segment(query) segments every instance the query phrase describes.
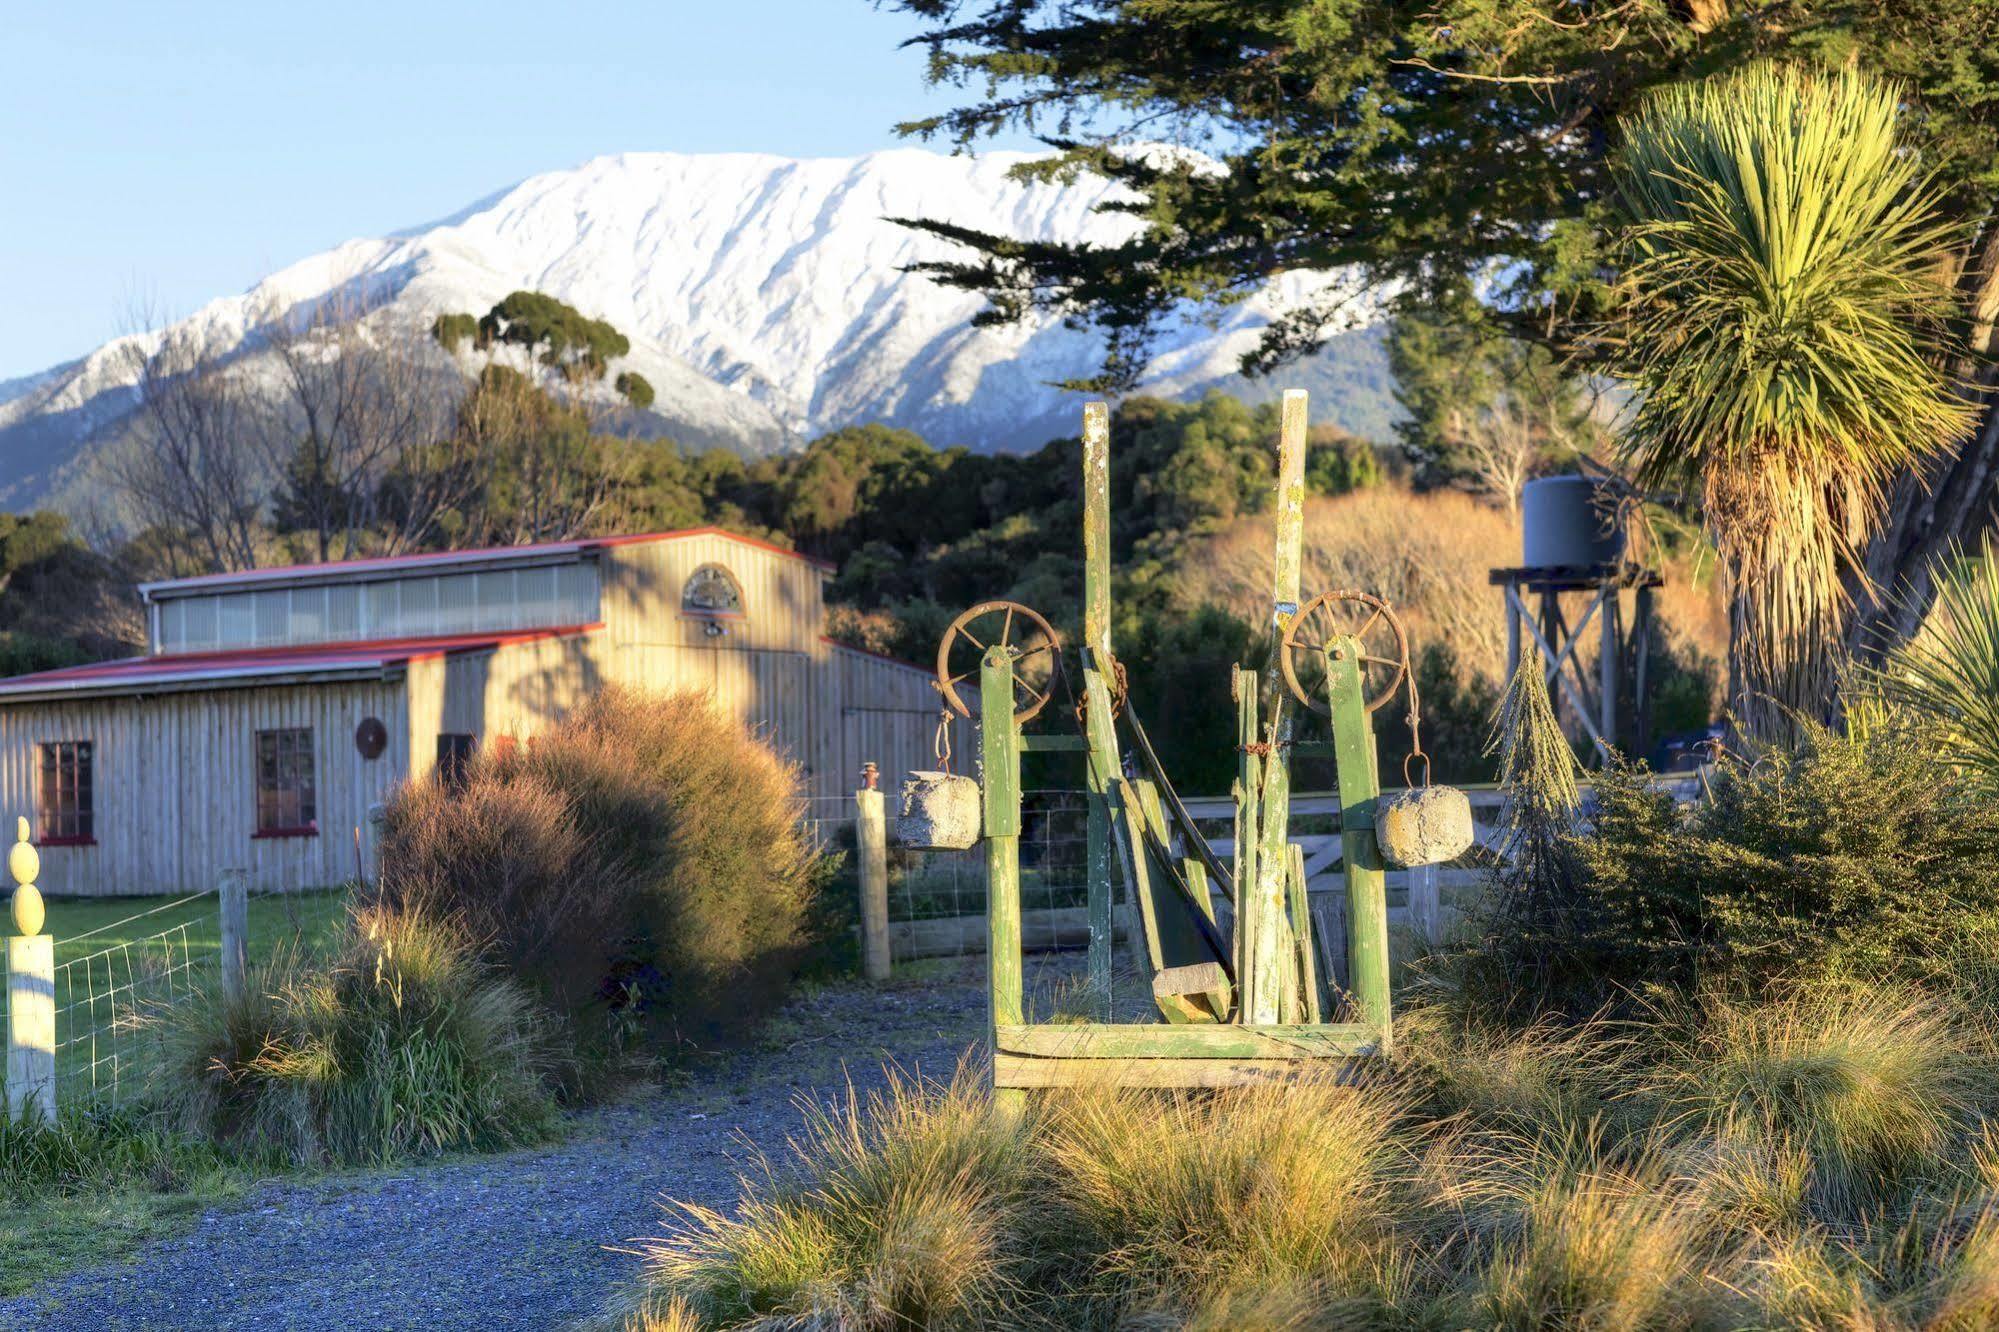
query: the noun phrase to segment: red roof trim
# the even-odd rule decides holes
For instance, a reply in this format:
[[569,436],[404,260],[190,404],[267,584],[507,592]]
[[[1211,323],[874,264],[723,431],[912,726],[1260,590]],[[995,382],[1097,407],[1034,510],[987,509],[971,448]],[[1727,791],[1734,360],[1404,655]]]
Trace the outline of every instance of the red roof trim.
[[272,673],[397,665],[416,659],[487,650],[508,644],[584,634],[603,628],[600,622],[545,628],[371,640],[357,640],[220,651],[149,655],[59,669],[0,680],[0,695],[69,686],[143,684],[215,672]]
[[152,582],[140,586],[143,594],[256,584],[282,578],[369,572],[434,565],[445,566],[478,562],[483,559],[507,559],[580,554],[624,545],[641,544],[705,536],[720,537],[803,562],[825,573],[836,572],[836,566],[767,541],[712,525],[653,533],[587,538],[565,541],[364,558],[354,560],[305,563]]

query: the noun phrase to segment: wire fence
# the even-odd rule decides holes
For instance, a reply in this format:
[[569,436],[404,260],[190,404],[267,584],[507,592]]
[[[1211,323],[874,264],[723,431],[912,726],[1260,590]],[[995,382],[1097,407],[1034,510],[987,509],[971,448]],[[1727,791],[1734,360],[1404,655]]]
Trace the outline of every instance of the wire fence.
[[[984,952],[987,899],[986,857],[982,846],[963,851],[914,851],[892,845],[888,850],[888,911],[892,954],[896,959],[966,955]],[[1020,881],[1024,944],[1033,949],[1080,947],[1087,941],[1086,792],[1075,789],[1040,789],[1023,792],[1020,846]],[[801,820],[810,838],[827,851],[854,852],[854,804],[851,795],[810,799]],[[895,812],[892,793],[888,816],[892,831]]]
[[[138,1098],[158,1057],[164,1026],[155,1020],[161,1013],[193,996],[217,968],[218,895],[203,892],[160,903],[76,934],[59,936],[53,978],[55,1103],[61,1108],[115,1107]],[[13,980],[0,960],[0,1016]]]

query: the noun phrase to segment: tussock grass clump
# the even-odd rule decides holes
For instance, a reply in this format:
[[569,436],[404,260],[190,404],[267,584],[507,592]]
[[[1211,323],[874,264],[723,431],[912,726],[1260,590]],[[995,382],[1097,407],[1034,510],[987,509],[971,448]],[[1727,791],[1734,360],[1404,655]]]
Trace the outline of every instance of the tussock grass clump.
[[962,1068],[948,1085],[892,1074],[885,1090],[806,1107],[805,1127],[782,1161],[767,1161],[743,1181],[744,1199],[734,1215],[682,1204],[676,1231],[642,1245],[648,1277],[669,1296],[664,1326],[814,1326],[868,1330],[976,1325],[996,1319],[1004,1297],[1015,1294],[1026,1252],[1017,1213],[1038,1160],[1027,1124],[993,1111],[976,1071]]
[[1261,1089],[1166,1097],[1128,1091],[1081,1091],[1052,1103],[1043,1137],[1061,1215],[1097,1256],[1094,1275],[1126,1296],[1182,1308],[1229,1307],[1278,1292],[1311,1290],[1316,1306],[1335,1301],[1380,1313],[1394,1305],[1408,1286],[1392,1241],[1397,1211],[1406,1205],[1411,1156],[1395,1130],[1396,1106],[1383,1092],[1309,1080],[1275,1091]]
[[1894,986],[1799,990],[1762,1003],[1715,998],[1676,1056],[1659,1066],[1646,1083],[1671,1129],[1713,1145],[1717,1184],[1745,1201],[1766,1222],[1807,1208],[1812,1216],[1831,1222],[1856,1220],[1953,1151],[1976,1118],[1976,1087],[1986,1079],[1990,1064],[1975,1035],[1933,998]]
[[161,1077],[163,1100],[188,1129],[239,1154],[300,1165],[361,1163],[454,1149],[501,1149],[540,1139],[554,1127],[555,1103],[551,1087],[557,1066],[542,1018],[528,993],[485,963],[464,931],[421,915],[358,911],[339,953],[327,967],[282,957],[234,999],[217,996],[172,1013]]
[[699,694],[655,695],[611,686],[528,745],[480,755],[461,784],[425,781],[405,788],[386,809],[379,894],[384,903],[462,920],[503,963],[572,1020],[587,1043],[599,1038],[606,1014],[649,1013],[674,1034],[699,1041],[742,1026],[776,1002],[813,937],[813,913],[822,867],[798,825],[798,769]]

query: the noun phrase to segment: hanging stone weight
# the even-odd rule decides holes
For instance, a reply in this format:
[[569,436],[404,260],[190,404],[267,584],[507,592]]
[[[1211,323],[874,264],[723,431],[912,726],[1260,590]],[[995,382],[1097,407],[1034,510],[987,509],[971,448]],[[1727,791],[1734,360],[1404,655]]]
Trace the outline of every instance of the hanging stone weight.
[[1470,801],[1463,791],[1443,786],[1427,786],[1403,791],[1377,802],[1376,837],[1383,859],[1392,867],[1406,869],[1451,861],[1470,848],[1476,837]]
[[978,844],[982,821],[982,798],[978,782],[971,777],[935,771],[915,771],[903,785],[901,804],[895,827],[895,841],[899,847],[921,850],[966,850]]

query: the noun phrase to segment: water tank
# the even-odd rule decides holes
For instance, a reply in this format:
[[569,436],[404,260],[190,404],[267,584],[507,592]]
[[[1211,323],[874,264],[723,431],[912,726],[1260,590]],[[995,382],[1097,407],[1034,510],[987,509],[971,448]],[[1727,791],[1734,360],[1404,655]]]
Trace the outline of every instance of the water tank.
[[1625,533],[1618,519],[1617,499],[1606,482],[1577,474],[1535,479],[1524,484],[1521,500],[1524,568],[1583,568],[1621,561],[1625,547]]

